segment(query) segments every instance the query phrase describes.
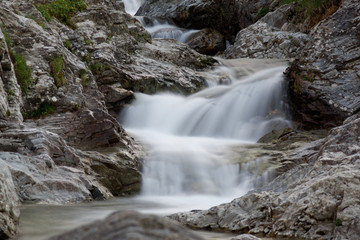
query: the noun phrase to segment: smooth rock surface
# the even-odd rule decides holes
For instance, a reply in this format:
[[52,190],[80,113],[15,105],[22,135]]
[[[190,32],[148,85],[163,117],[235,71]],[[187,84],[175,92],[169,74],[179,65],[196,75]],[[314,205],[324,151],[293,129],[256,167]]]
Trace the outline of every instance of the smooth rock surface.
[[120,211],[112,214],[103,220],[100,220],[85,226],[80,227],[64,234],[50,238],[49,240],[71,240],[75,239],[80,240],[88,240],[86,239],[100,240],[104,239],[111,240],[116,240],[120,239],[127,240],[141,239],[154,240],[164,239],[179,240],[200,240],[204,239],[177,223],[166,218],[152,215],[146,215],[135,212],[127,211]]

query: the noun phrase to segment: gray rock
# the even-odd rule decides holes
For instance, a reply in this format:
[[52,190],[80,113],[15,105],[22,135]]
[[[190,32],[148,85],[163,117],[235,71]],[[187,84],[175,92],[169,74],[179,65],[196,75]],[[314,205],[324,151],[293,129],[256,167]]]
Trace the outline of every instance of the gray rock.
[[230,239],[231,240],[258,240],[260,239],[256,237],[256,236],[248,234],[242,234],[235,237]]
[[234,45],[227,48],[223,55],[227,58],[244,58],[248,57],[253,58],[272,58],[279,59],[292,58],[296,57],[298,53],[305,45],[309,40],[308,35],[301,33],[296,33],[284,31],[280,31],[280,29],[275,28],[262,20],[259,20],[258,22],[240,31],[237,36]]
[[14,184],[11,173],[9,169],[2,158],[0,158],[0,200],[1,198],[0,205],[0,238],[3,239],[14,237],[17,232],[17,227],[19,220],[20,215],[19,200],[16,193]]
[[357,89],[359,88],[359,36],[360,31],[359,6],[357,1],[346,0],[342,2],[342,6],[335,13],[318,24],[312,31],[310,35],[311,39],[299,54],[297,59],[292,65],[288,72],[293,101],[296,107],[297,119],[305,125],[312,127],[332,127],[340,124],[347,117],[357,112],[360,108],[360,100]]
[[161,239],[184,240],[200,240],[204,239],[177,223],[163,217],[151,215],[146,215],[135,212],[127,211],[122,212],[120,211],[112,214],[103,220],[98,221],[76,229],[61,235],[50,238],[49,240],[59,240],[76,239],[80,240],[91,239],[97,240],[104,239],[113,240],[122,239],[126,240],[135,239],[139,239],[156,240]]

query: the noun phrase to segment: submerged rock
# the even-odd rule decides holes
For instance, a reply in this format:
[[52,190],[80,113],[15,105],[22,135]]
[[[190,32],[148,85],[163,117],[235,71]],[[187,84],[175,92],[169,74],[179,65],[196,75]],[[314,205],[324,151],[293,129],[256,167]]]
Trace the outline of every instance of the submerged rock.
[[89,239],[98,240],[102,239],[113,240],[121,239],[125,240],[136,239],[159,240],[160,239],[183,240],[200,240],[204,239],[177,223],[166,218],[152,215],[146,215],[135,212],[127,211],[122,212],[120,211],[112,214],[103,220],[100,220],[55,237],[50,238],[49,240],[70,240],[74,239],[83,240]]

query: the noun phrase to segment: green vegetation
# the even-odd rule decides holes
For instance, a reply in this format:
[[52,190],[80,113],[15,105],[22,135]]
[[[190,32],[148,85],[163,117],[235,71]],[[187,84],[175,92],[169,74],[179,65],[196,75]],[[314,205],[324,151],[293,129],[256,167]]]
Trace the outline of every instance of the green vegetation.
[[93,43],[90,39],[86,39],[88,40],[85,40],[85,44],[88,45],[92,45]]
[[79,78],[80,76],[82,86],[85,87],[89,85],[89,81],[90,79],[88,74],[86,70],[85,69],[81,69],[79,73]]
[[335,226],[342,226],[342,220],[337,218],[335,221]]
[[12,49],[12,41],[8,34],[3,26],[1,26],[1,29],[4,35],[5,41],[8,48],[9,54],[14,65],[16,78],[17,78],[17,81],[21,88],[24,93],[27,93],[32,83],[32,72],[30,68],[27,64],[25,58],[20,54],[16,54]]
[[264,8],[260,9],[260,10],[257,15],[258,18],[262,18],[263,17],[269,12],[269,8]]
[[56,111],[56,107],[54,104],[46,102],[42,103],[41,104],[37,109],[24,113],[24,118],[29,119],[37,119],[41,117],[55,112]]
[[63,43],[66,48],[73,53],[74,53],[74,50],[73,50],[71,42],[68,40],[67,40]]
[[102,72],[106,70],[110,70],[111,68],[111,66],[107,65],[104,64],[99,62],[96,62],[92,64],[89,67],[90,69],[94,75],[98,75],[102,73]]
[[14,68],[15,66],[15,72],[17,79],[17,81],[21,87],[22,91],[25,93],[27,93],[32,83],[32,72],[29,66],[27,66],[25,58],[22,55],[18,54],[14,54],[13,58],[15,59]]
[[54,17],[64,24],[72,28],[76,27],[74,23],[71,21],[71,17],[73,16],[79,11],[85,10],[87,7],[85,1],[81,0],[54,0],[50,3],[37,5],[37,9],[41,12],[42,16],[49,22]]
[[64,86],[67,82],[63,74],[64,65],[64,61],[62,56],[61,55],[57,55],[49,64],[51,69],[51,76],[54,78],[56,86],[59,87]]

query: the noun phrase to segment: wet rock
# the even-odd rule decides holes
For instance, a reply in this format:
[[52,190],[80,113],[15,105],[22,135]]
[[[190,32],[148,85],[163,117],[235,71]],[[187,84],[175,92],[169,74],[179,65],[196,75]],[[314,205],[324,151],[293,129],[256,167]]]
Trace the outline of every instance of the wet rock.
[[248,26],[256,22],[259,18],[258,14],[261,9],[268,7],[271,1],[266,0],[254,1],[237,1],[233,0],[229,1],[217,1],[213,0],[209,1],[204,0],[200,1],[188,0],[184,1],[176,0],[172,1],[154,0],[149,1],[145,1],[136,14],[140,16],[148,16],[171,19],[178,25],[187,29],[192,28],[196,29],[211,28],[215,29],[225,36],[226,39],[233,42],[235,36],[239,30]]
[[332,127],[340,124],[347,117],[357,112],[360,108],[360,99],[357,92],[359,85],[358,79],[359,75],[359,45],[360,21],[358,17],[359,7],[356,1],[347,0],[342,2],[342,6],[335,13],[318,24],[312,31],[310,35],[311,39],[299,54],[297,59],[291,66],[288,72],[290,83],[292,98],[295,105],[296,117],[307,127]]
[[218,31],[211,29],[203,29],[198,32],[195,33],[190,36],[189,37],[186,42],[189,46],[197,51],[197,52],[208,55],[213,55],[220,51],[226,50],[225,49],[225,40],[223,36]]
[[[231,231],[256,233],[287,237],[300,237],[312,239],[356,239],[360,233],[358,228],[359,224],[358,212],[360,207],[359,200],[359,166],[360,156],[357,152],[360,148],[358,139],[360,123],[359,115],[355,115],[345,121],[343,125],[333,129],[325,139],[312,143],[318,150],[309,155],[303,155],[298,165],[297,172],[301,166],[303,169],[296,179],[287,178],[295,173],[290,171],[279,177],[288,176],[282,179],[288,182],[285,188],[276,192],[272,191],[256,192],[250,193],[229,203],[220,205],[204,211],[197,211],[175,214],[170,217],[194,228],[207,228]],[[304,149],[300,149],[297,154],[305,154]],[[281,179],[277,179],[270,184],[278,184]]]
[[96,240],[105,239],[113,240],[118,239],[130,240],[131,239],[143,239],[154,240],[163,239],[186,240],[201,240],[202,238],[179,224],[163,217],[151,215],[146,215],[135,212],[127,211],[120,211],[112,214],[106,218],[76,229],[58,236],[50,238],[49,240],[62,240],[73,239],[75,238],[79,240],[92,239]]

